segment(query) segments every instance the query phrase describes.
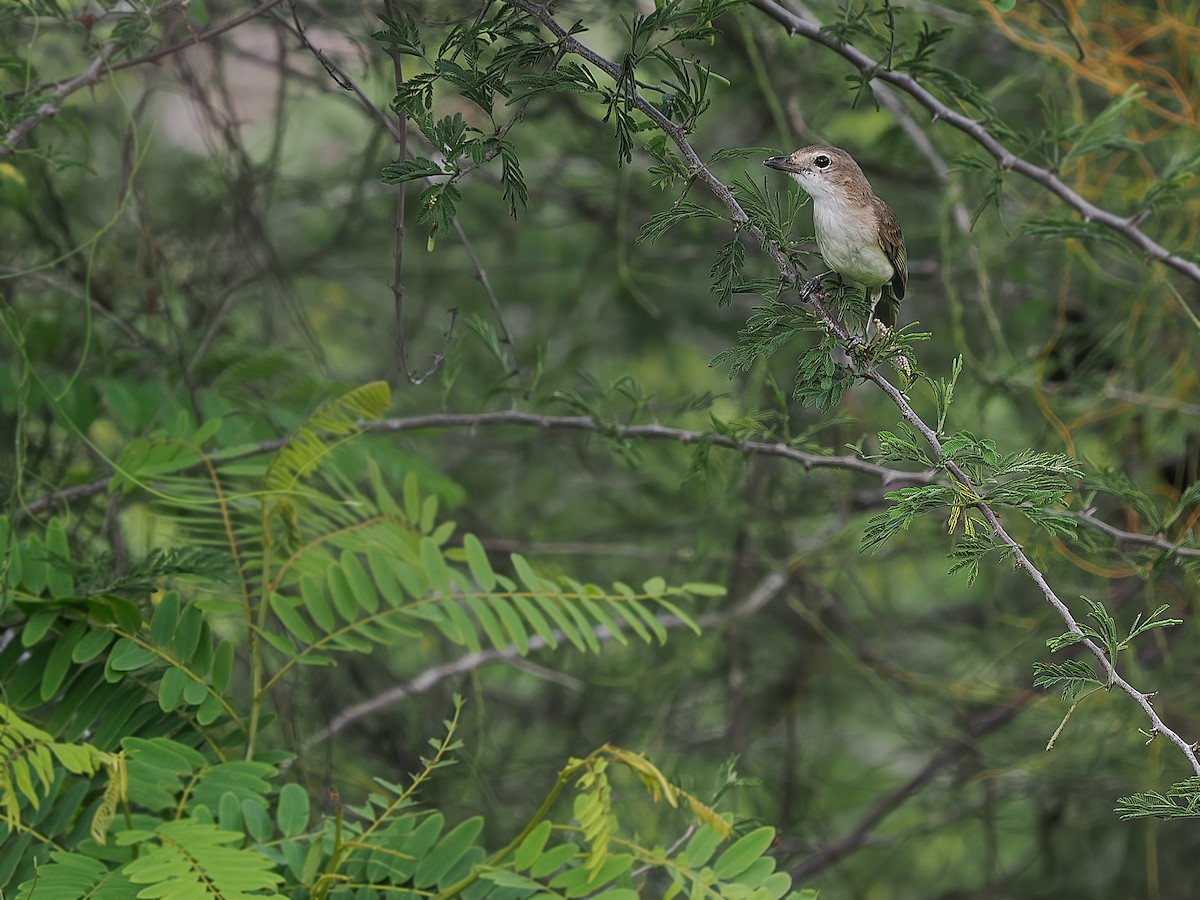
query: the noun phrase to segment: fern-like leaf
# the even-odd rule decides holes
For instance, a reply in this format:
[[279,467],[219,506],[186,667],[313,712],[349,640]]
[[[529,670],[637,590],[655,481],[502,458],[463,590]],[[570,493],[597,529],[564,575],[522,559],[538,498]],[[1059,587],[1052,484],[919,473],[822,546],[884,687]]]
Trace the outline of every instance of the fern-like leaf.
[[[320,463],[337,444],[362,432],[362,420],[375,420],[381,417],[390,403],[390,391],[386,382],[373,382],[354,389],[325,404],[315,411],[286,445],[278,451],[268,467],[264,480],[268,490],[287,492],[293,490],[300,480],[312,474]],[[337,437],[340,441],[329,441],[328,436]]]
[[138,846],[140,856],[124,866],[124,873],[133,884],[152,886],[150,890],[142,887],[139,896],[212,898],[216,900],[259,900],[283,897],[274,888],[284,880],[268,857],[259,851],[229,846],[243,842],[245,836],[240,832],[225,830],[215,825],[190,819],[162,822],[154,832],[135,829],[117,834],[117,844]]

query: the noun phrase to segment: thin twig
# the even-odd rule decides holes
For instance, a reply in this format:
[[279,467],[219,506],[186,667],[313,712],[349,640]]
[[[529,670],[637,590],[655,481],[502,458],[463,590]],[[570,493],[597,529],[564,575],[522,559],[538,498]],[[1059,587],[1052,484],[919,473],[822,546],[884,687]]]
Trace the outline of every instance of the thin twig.
[[[266,0],[247,12],[192,35],[187,39],[121,62],[113,62],[111,57],[123,47],[116,43],[107,44],[85,70],[69,78],[33,87],[28,93],[37,94],[47,92],[51,95],[32,115],[16,123],[0,145],[0,156],[11,154],[32,129],[61,110],[62,101],[80,89],[98,84],[106,75],[155,61],[206,41],[261,15],[280,3],[283,0]],[[161,16],[172,10],[186,5],[186,0],[170,0],[151,9],[151,15]],[[9,93],[7,99],[23,96],[26,92]]]
[[[293,32],[310,51],[338,86],[354,94],[360,109],[389,133],[400,148],[399,159],[414,155],[408,144],[406,116],[400,110],[395,121],[378,107],[350,74],[308,38],[296,14],[295,0],[292,0],[292,21],[277,13],[276,18],[284,27]],[[521,370],[514,338],[504,318],[500,302],[484,266],[458,217],[453,216],[451,224],[485,293],[494,316],[501,343],[507,347],[511,360],[510,374],[520,378]],[[400,366],[407,373],[407,345],[401,316],[397,315],[395,328],[397,336],[396,350],[398,359],[404,358]],[[499,150],[489,150],[477,165],[470,162],[458,170],[451,180],[459,180],[480,168],[497,154]],[[499,128],[495,136],[502,139],[522,117],[530,99],[526,99],[518,108],[508,122]],[[445,354],[439,353],[435,357],[429,371],[413,383],[418,383],[436,370]],[[403,287],[401,282],[399,299],[394,301],[394,306],[403,307]],[[398,202],[397,222],[402,214],[403,196],[401,191]],[[438,183],[435,177],[425,177],[426,185]],[[453,315],[446,341],[453,332],[454,319]],[[550,65],[555,66],[562,56],[561,51]],[[399,83],[402,74],[398,67],[395,73]],[[394,272],[393,293],[395,298],[396,284]],[[398,55],[395,65],[399,66]]]
[[1086,58],[1086,53],[1079,39],[1075,34],[1070,25],[1065,14],[1046,0],[1037,0],[1035,1],[1054,17],[1062,26],[1074,44],[1078,55],[1078,61],[1082,63]]

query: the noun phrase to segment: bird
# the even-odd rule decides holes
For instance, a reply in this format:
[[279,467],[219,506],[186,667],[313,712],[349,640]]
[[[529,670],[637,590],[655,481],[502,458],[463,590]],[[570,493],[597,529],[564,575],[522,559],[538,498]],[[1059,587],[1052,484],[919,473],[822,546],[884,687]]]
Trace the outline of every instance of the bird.
[[789,174],[811,198],[816,241],[820,254],[833,271],[845,279],[865,286],[874,311],[871,317],[887,331],[895,326],[908,278],[907,253],[901,227],[893,210],[875,194],[861,168],[849,152],[833,146],[818,144],[800,148],[788,156],[776,156],[765,159],[764,166]]

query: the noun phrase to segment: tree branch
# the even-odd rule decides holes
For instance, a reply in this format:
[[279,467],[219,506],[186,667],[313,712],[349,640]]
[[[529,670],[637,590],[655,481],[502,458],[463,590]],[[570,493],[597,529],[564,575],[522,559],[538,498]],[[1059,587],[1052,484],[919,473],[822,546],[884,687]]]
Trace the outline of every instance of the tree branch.
[[934,120],[944,121],[972,138],[998,161],[1001,170],[1014,171],[1043,186],[1079,213],[1086,222],[1096,222],[1117,233],[1150,257],[1178,271],[1200,284],[1200,265],[1161,246],[1138,228],[1134,218],[1121,217],[1095,205],[1074,191],[1053,173],[1014,154],[989,132],[984,124],[945,105],[915,78],[907,73],[888,69],[852,45],[842,43],[822,32],[819,25],[791,12],[772,0],[752,0],[753,5],[786,28],[791,36],[800,35],[835,52],[851,63],[863,76],[888,82],[906,93],[932,113]]
[[[1119,675],[1101,646],[1087,638],[1069,610],[986,502],[975,504],[997,540],[1011,552],[1018,566],[1028,575],[1062,619],[1070,632],[1080,636],[1079,642],[1094,655],[1112,685],[1118,686],[1142,708],[1152,725],[1152,733],[1163,735],[1180,749],[1195,773],[1200,776],[1200,763],[1195,746],[1165,725],[1150,703],[1153,695],[1134,688]],[[921,99],[926,97],[948,119],[991,149],[1006,168],[1014,168],[1055,190],[1057,184],[1078,203],[1077,210],[1096,213],[1093,218],[1107,217],[1105,224],[1121,223],[1125,228],[1116,228],[1140,246],[1158,248],[1152,256],[1185,271],[1200,282],[1200,267],[1171,255],[1127,223],[1090,205],[1051,175],[1014,157],[986,132],[980,124],[943,106],[913,79],[900,73],[883,72],[879,74]],[[768,242],[762,231],[751,223],[730,189],[710,172],[690,144],[684,131],[636,91],[629,91],[630,102],[673,141],[698,181],[704,182],[729,211],[733,222],[750,232],[768,251],[786,280],[796,283],[796,273],[774,242]],[[982,495],[962,468],[945,454],[938,436],[913,409],[903,394],[875,369],[862,373],[890,398],[902,416],[928,443],[948,474],[976,497]],[[621,67],[576,40],[558,23],[547,7],[528,0],[506,0],[509,4],[528,13],[541,22],[567,51],[588,61],[617,82],[621,78]],[[856,49],[831,40],[805,21],[776,6],[771,0],[753,0],[762,9],[776,9],[798,31],[842,54],[865,71],[876,72],[878,65]],[[845,329],[818,300],[809,302],[828,330],[845,342],[850,338]]]
[[802,883],[835,864],[861,847],[874,829],[882,820],[930,783],[942,770],[972,751],[972,741],[1007,724],[1025,707],[1034,695],[1030,692],[1023,695],[1011,704],[994,708],[973,720],[965,728],[965,736],[948,741],[931,756],[922,768],[900,787],[878,798],[867,812],[848,832],[790,870],[789,874],[798,883]]
[[[802,465],[808,471],[821,468],[842,469],[879,478],[883,485],[926,484],[937,480],[934,471],[908,472],[877,465],[852,455],[828,456],[799,450],[782,441],[740,440],[723,435],[663,426],[656,423],[641,425],[617,425],[586,416],[565,416],[543,415],[513,410],[469,414],[442,413],[360,422],[362,428],[371,433],[395,433],[420,430],[487,427],[507,425],[544,430],[569,430],[601,433],[618,440],[646,439],[671,441],[687,445],[707,444],[748,454],[780,457]],[[84,484],[73,486],[33,500],[24,508],[25,514],[36,514],[102,493],[110,487],[113,475]],[[207,459],[217,465],[235,460],[277,451],[287,443],[288,437],[266,441],[228,453],[217,453]]]

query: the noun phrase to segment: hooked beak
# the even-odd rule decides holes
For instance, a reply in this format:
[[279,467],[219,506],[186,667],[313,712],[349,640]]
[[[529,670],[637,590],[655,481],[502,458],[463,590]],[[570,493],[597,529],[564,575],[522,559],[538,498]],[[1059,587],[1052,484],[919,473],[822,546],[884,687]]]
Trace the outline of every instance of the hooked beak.
[[788,156],[775,156],[764,159],[764,165],[770,168],[789,173],[795,173],[801,170]]

